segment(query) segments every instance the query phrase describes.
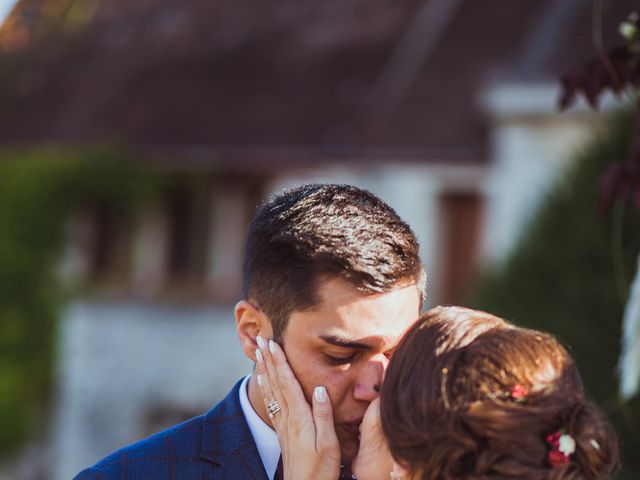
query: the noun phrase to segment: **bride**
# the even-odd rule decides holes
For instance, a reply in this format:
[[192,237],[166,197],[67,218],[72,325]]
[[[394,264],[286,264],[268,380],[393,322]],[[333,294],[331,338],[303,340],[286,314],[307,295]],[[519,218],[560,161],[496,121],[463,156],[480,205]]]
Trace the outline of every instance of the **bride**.
[[[585,399],[581,379],[574,360],[555,338],[547,334],[514,326],[493,315],[460,307],[438,307],[427,312],[405,334],[390,362],[378,399],[370,404],[361,426],[360,450],[353,464],[354,476],[361,480],[396,479],[410,480],[497,479],[607,479],[617,468],[617,440],[600,411]],[[340,450],[334,429],[330,399],[324,386],[316,387],[309,406],[281,348],[272,341],[262,353],[263,362],[258,363],[256,371],[266,405],[280,405],[271,418],[281,445],[285,479],[306,480],[336,480],[340,474]]]

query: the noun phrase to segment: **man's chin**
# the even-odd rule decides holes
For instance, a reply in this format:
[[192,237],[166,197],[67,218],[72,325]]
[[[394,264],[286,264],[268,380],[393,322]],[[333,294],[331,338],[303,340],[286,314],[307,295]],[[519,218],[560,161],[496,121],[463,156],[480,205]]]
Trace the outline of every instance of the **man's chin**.
[[350,426],[338,426],[336,430],[341,449],[342,461],[344,465],[350,465],[357,454],[359,449],[359,432],[357,427]]

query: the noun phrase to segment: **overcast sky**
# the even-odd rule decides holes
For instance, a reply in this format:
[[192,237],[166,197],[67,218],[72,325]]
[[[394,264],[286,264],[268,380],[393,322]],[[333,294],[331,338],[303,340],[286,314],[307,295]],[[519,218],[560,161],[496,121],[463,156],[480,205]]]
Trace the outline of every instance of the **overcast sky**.
[[0,0],[0,23],[2,23],[12,7],[16,2],[16,0]]

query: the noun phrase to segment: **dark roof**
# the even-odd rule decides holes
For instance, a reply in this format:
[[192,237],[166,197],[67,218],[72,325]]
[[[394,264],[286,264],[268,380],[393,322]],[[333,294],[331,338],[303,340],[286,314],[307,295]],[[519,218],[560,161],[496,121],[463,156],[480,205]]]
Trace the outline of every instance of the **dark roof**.
[[[405,155],[409,158],[483,161],[486,155],[487,123],[477,100],[479,90],[491,79],[517,76],[525,79],[556,78],[567,66],[592,56],[591,2],[572,0],[393,0],[311,0],[99,0],[67,1],[72,11],[62,9],[63,0],[22,0],[0,32],[0,47],[6,51],[0,59],[0,142],[73,142],[116,141],[158,150],[166,147],[175,152],[214,149],[237,152],[243,149],[260,158],[262,150],[298,152],[341,152],[356,156]],[[635,1],[605,2],[605,32],[615,35],[616,25],[630,12]]]

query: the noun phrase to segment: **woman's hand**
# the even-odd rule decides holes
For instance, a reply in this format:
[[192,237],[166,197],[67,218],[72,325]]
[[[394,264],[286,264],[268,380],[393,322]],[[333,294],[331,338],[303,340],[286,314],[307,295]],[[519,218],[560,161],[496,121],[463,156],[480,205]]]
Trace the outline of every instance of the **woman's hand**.
[[272,424],[278,435],[281,448],[285,480],[335,480],[339,478],[341,454],[338,440],[335,430],[331,403],[325,388],[321,386],[315,387],[311,408],[307,402],[301,387],[288,364],[283,349],[270,339],[267,349],[265,340],[259,337],[258,344],[262,347],[256,351],[257,362],[256,373],[258,383],[261,389],[267,412],[274,409],[273,402],[277,401],[280,408],[277,412],[269,414]]
[[360,445],[358,453],[353,462],[352,467],[353,472],[358,479],[369,480],[388,480],[394,467],[393,461],[382,432],[380,421],[380,399],[376,398],[369,406],[366,412],[360,427]]

